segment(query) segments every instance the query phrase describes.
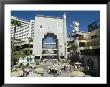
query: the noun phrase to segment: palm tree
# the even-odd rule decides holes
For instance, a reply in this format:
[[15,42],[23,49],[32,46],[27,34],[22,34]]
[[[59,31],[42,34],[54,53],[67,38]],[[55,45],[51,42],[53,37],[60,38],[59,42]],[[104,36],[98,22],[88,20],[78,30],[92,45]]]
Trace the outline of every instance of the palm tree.
[[11,25],[15,26],[14,27],[14,34],[12,40],[12,51],[11,53],[12,63],[10,64],[14,65],[13,64],[14,60],[13,62],[14,58],[14,42],[15,38],[16,28],[21,26],[21,25],[20,21],[19,21],[12,19],[11,20]]
[[75,52],[76,51],[78,47],[76,45],[75,46],[73,42],[70,47],[70,51]]
[[30,42],[31,42],[34,40],[30,37],[28,37],[29,47],[29,49],[27,53],[29,53],[26,55],[30,55],[29,61],[30,60],[31,62],[31,55],[29,54],[31,54],[30,50],[31,52],[30,47]]
[[70,56],[71,54],[70,59],[70,64],[72,65],[79,60],[78,57],[77,50],[78,46],[74,45],[74,44],[73,42],[70,46]]

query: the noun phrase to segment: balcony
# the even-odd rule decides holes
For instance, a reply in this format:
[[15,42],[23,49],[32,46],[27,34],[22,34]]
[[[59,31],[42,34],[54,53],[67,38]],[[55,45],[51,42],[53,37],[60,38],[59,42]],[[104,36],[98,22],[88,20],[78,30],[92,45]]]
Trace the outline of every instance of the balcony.
[[78,41],[81,42],[86,42],[84,43],[89,42],[97,41],[95,42],[99,41],[100,43],[100,37],[92,39],[83,39]]
[[100,45],[95,45],[97,46],[91,46],[79,47],[80,50],[84,50],[91,49],[96,49],[100,48]]
[[42,56],[57,56],[59,54],[42,54]]
[[46,49],[44,50],[43,48],[42,54],[58,54],[58,50],[56,49],[52,50],[54,49]]

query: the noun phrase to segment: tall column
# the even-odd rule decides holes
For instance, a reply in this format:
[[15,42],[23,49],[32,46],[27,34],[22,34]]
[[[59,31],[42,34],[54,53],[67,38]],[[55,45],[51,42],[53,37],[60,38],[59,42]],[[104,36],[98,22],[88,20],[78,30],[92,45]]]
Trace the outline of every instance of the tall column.
[[63,36],[64,34],[64,40],[65,52],[65,57],[67,60],[67,33],[66,20],[66,13],[64,13],[63,18],[63,25],[64,23],[63,27],[64,25],[64,29],[63,32],[64,30]]

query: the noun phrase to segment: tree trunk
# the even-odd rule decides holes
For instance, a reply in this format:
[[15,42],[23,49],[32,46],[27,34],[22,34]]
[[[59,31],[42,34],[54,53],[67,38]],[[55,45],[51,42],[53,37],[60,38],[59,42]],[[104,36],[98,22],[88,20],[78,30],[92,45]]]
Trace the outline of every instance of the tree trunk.
[[29,41],[29,56],[30,54],[30,39]]
[[15,25],[14,29],[14,33],[12,41],[12,52],[11,54],[12,62],[11,61],[13,67],[14,62],[14,43],[15,37],[16,25]]

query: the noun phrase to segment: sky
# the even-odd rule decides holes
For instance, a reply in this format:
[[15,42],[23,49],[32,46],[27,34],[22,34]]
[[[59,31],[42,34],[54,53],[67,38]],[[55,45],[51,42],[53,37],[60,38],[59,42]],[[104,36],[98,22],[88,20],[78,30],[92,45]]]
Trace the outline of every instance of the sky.
[[68,33],[72,32],[72,27],[70,27],[70,26],[74,20],[78,20],[76,21],[79,22],[79,30],[82,31],[87,32],[88,30],[88,25],[92,23],[98,19],[100,19],[100,11],[15,11],[11,11],[11,16],[15,16],[22,19],[30,20],[35,18],[35,15],[39,15],[52,16],[59,17],[63,17],[64,12],[66,13],[67,23],[67,31]]

